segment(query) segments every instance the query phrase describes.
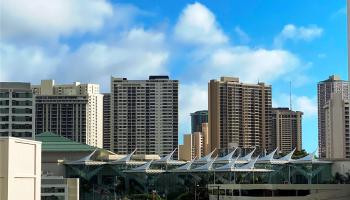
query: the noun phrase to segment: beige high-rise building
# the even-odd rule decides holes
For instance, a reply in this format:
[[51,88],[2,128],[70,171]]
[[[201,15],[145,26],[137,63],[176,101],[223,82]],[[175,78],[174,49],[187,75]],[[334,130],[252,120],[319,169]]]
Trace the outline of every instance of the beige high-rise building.
[[208,131],[208,123],[202,123],[202,130],[201,134],[202,132],[203,142],[203,155],[206,155],[210,153],[211,152],[210,139]]
[[317,87],[318,93],[318,136],[319,156],[322,158],[326,157],[326,141],[325,137],[326,131],[326,120],[325,116],[324,107],[328,102],[333,94],[336,93],[341,95],[344,100],[349,100],[349,82],[347,81],[341,80],[339,76],[333,75],[326,80],[319,82]]
[[328,103],[324,106],[325,122],[325,132],[326,150],[325,154],[327,159],[339,159],[350,158],[350,120],[349,107],[350,107],[348,99],[344,99],[342,95],[338,93],[333,93]]
[[82,84],[78,82],[71,84],[55,85],[54,80],[42,80],[40,85],[32,86],[33,91],[36,95],[36,135],[45,132],[52,132],[70,139],[74,141],[83,143],[102,148],[103,146],[103,95],[99,93],[99,84]]
[[192,143],[193,145],[192,138],[192,134],[185,134],[183,137],[183,144],[181,145],[179,145],[179,160],[189,161],[193,159],[193,148]]
[[[137,149],[136,153],[141,155],[154,154],[161,156],[167,155],[178,148],[178,80],[170,80],[168,76],[150,76],[148,80],[128,80],[125,78],[118,78],[112,77],[111,82],[111,150],[119,154],[127,154]],[[172,156],[177,160],[178,151]]]
[[286,153],[291,152],[294,148],[298,151],[302,151],[302,117],[303,113],[299,111],[293,111],[288,108],[272,108],[272,120],[271,133],[272,131],[271,137],[273,149],[274,148],[278,147],[281,152]]
[[260,153],[263,149],[270,150],[271,148],[270,134],[271,116],[271,110],[272,106],[271,97],[271,86],[263,83],[253,84],[240,83],[239,78],[229,77],[221,77],[221,80],[211,80],[209,83],[209,131],[211,147],[211,150],[217,149],[222,150],[232,149],[236,147],[247,149],[257,148]]
[[191,134],[185,134],[183,138],[184,138],[184,143],[181,145],[179,145],[179,159],[188,161],[195,158],[200,158],[210,153],[210,146],[208,134],[208,123],[202,123],[202,132],[195,132]]

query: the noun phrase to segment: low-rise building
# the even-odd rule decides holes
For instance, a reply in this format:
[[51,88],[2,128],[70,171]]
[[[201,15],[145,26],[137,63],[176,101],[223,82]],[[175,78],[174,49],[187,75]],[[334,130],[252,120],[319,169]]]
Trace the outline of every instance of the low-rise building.
[[13,137],[0,137],[0,200],[40,200],[41,172],[41,142],[19,138]]

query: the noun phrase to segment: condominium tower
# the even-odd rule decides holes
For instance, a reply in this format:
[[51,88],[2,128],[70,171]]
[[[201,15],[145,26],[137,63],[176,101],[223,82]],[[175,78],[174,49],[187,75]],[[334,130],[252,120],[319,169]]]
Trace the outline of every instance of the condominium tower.
[[30,83],[16,82],[0,82],[0,136],[10,136],[17,137],[34,138],[35,132],[34,133],[35,123],[35,101],[33,93],[32,94]]
[[340,94],[344,100],[349,100],[349,82],[347,81],[341,80],[339,76],[334,75],[329,77],[329,79],[319,82],[317,87],[318,93],[318,134],[319,152],[319,156],[323,158],[326,157],[326,140],[325,136],[326,132],[326,121],[324,107],[328,102],[333,94],[336,93]]
[[202,111],[197,111],[193,113],[191,113],[191,131],[192,133],[197,132],[201,132],[202,130],[202,123],[208,123],[208,111],[206,110],[200,110]]
[[350,105],[349,102],[349,98],[345,99],[342,95],[338,93],[333,93],[328,103],[324,106],[325,122],[325,139],[326,143],[325,156],[328,159],[341,159],[350,158],[350,121],[349,116],[350,118],[349,109]]
[[211,147],[212,151],[214,148],[222,150],[232,149],[236,147],[247,149],[257,148],[258,152],[271,149],[270,133],[271,119],[271,110],[272,106],[271,99],[271,86],[263,83],[251,84],[240,83],[239,78],[229,77],[221,77],[221,80],[210,80],[209,85],[209,131]]
[[288,153],[295,149],[298,151],[302,151],[302,117],[303,113],[298,111],[293,111],[288,108],[272,108],[272,118],[271,135],[272,147],[274,148],[278,147],[280,151],[284,153]]
[[83,84],[76,82],[72,84],[56,85],[53,80],[42,80],[41,85],[33,86],[32,85],[33,91],[36,95],[36,134],[39,134],[43,132],[52,132],[70,139],[79,142],[102,148],[103,146],[103,95],[99,93],[99,85],[95,84]]
[[103,148],[106,149],[110,149],[110,141],[111,123],[110,117],[111,115],[111,107],[110,105],[111,97],[110,93],[104,93],[103,96]]
[[[172,152],[178,145],[178,80],[170,80],[168,76],[150,76],[148,80],[128,80],[125,78],[111,78],[111,150],[119,154],[126,154],[137,148],[137,154],[147,155],[145,154],[156,154],[162,156]],[[177,152],[173,155],[177,159]]]

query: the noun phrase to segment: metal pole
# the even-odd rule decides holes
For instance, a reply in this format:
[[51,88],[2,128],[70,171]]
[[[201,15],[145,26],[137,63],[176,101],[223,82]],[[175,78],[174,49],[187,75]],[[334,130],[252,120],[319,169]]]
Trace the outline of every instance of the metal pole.
[[196,187],[197,189],[197,183],[195,181],[195,200],[197,200]]
[[220,188],[219,190],[220,186],[217,186],[218,190],[217,188],[218,191],[217,195],[218,193],[217,200],[220,200]]

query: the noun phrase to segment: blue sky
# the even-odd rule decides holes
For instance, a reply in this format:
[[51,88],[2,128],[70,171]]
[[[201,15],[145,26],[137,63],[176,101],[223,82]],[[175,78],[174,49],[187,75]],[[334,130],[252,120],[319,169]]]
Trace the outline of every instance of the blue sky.
[[29,81],[36,84],[42,79],[54,79],[61,84],[75,81],[100,83],[102,91],[107,92],[111,75],[125,77],[132,79],[144,79],[153,74],[169,74],[171,78],[180,80],[180,142],[183,134],[190,131],[190,112],[207,108],[207,82],[220,76],[239,76],[242,81],[252,83],[260,81],[273,85],[273,106],[289,106],[289,81],[292,81],[293,109],[304,111],[303,128],[303,148],[312,152],[317,146],[317,108],[316,85],[318,81],[326,79],[330,74],[339,74],[345,79],[347,74],[346,19],[346,0],[295,0],[291,1],[267,0],[173,1],[152,0],[118,1],[51,0],[53,1],[38,0],[29,4],[23,0],[1,1],[0,76],[0,81]]

